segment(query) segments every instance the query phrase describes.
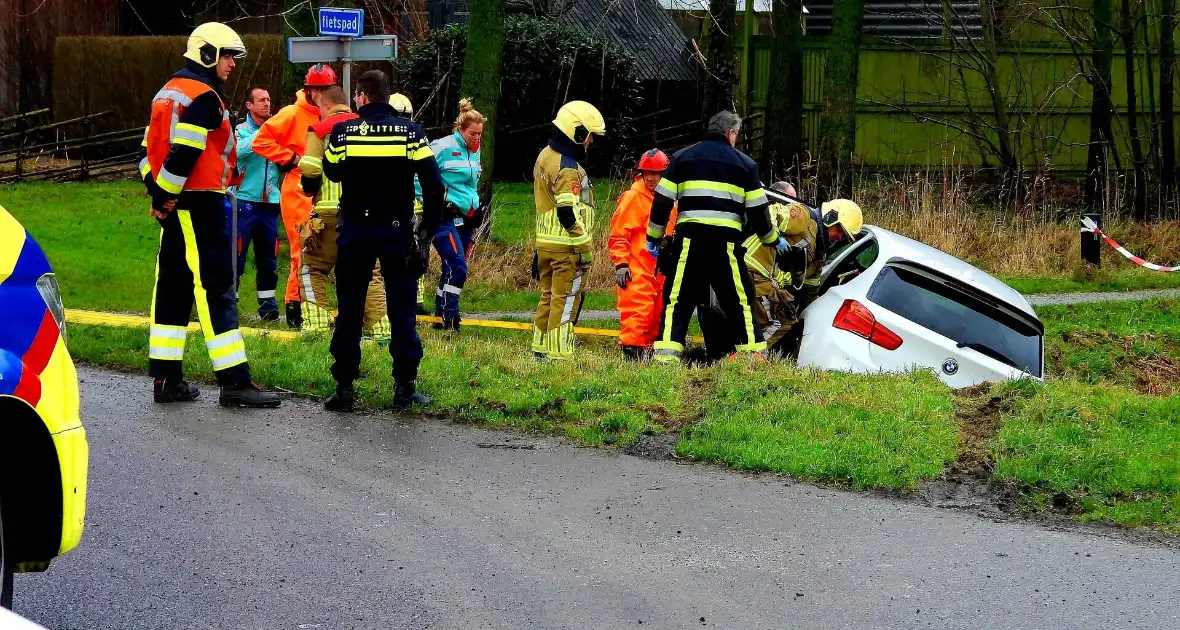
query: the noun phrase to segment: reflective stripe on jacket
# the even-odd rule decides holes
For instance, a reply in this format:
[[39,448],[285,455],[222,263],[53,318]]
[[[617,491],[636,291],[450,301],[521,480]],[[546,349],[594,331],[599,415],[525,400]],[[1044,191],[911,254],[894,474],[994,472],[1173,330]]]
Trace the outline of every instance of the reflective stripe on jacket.
[[[209,92],[217,93],[209,84],[192,78],[174,77],[153,97],[150,123],[145,134],[146,156],[140,166],[143,176],[149,171],[160,188],[171,194],[177,195],[182,191],[212,191],[223,192],[227,189],[231,172],[236,163],[235,140],[230,123],[230,113],[218,94],[222,114],[220,126],[213,130],[181,122],[185,109],[197,98]],[[193,168],[185,177],[162,168],[172,151],[173,143],[201,151]]]
[[[536,207],[536,248],[547,251],[584,253],[592,249],[591,229],[594,223],[594,201],[592,187],[584,169],[572,155],[570,147],[562,146],[559,140],[551,140],[549,146],[542,150],[536,162],[534,172],[534,195]],[[562,208],[572,209],[574,224],[568,229],[562,225],[559,215]]]

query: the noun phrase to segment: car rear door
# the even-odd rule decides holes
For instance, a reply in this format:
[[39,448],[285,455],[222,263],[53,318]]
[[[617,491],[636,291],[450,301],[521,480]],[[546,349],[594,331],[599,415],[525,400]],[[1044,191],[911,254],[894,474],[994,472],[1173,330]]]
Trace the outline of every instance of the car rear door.
[[909,261],[895,259],[888,261],[875,280],[867,295],[869,306],[878,322],[901,337],[903,345],[892,351],[876,346],[869,349],[872,362],[887,370],[906,370],[916,366],[933,368],[942,380],[952,387],[965,387],[983,382],[1006,380],[1028,375],[1040,378],[1043,373],[1043,328],[1037,319],[993,297],[926,267]]

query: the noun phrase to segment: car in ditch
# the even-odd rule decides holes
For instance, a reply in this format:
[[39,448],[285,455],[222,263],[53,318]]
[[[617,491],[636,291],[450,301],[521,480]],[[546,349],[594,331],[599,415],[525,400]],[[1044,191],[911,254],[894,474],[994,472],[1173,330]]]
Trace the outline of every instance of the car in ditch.
[[836,254],[822,272],[819,296],[801,312],[797,361],[800,366],[862,373],[899,372],[930,368],[948,385],[955,388],[1021,378],[1044,379],[1044,326],[1021,294],[988,274],[944,252],[877,226],[866,226],[855,241]]

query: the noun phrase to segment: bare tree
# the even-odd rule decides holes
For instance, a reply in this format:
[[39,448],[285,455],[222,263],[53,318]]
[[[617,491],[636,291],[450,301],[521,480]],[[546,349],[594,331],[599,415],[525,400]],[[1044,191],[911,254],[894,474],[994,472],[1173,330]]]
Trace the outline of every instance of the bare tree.
[[767,99],[766,122],[766,143],[763,155],[767,175],[784,174],[790,169],[799,167],[803,146],[803,103],[804,97],[802,0],[774,0],[772,11],[772,25],[775,36],[773,40],[771,55],[771,76],[784,79],[770,81]]
[[[1132,18],[1131,0],[1123,0],[1120,4],[1122,29],[1121,34],[1124,50],[1127,102],[1127,122],[1134,169],[1134,190],[1133,215],[1137,221],[1147,221],[1147,192],[1146,163],[1141,140],[1137,105],[1135,59],[1135,39],[1136,19]],[[1142,14],[1140,9],[1145,9],[1143,3],[1138,3],[1134,18]]]
[[852,190],[852,159],[855,148],[859,56],[864,13],[862,0],[834,0],[831,31],[825,63],[823,102],[821,116],[821,196],[831,198]]

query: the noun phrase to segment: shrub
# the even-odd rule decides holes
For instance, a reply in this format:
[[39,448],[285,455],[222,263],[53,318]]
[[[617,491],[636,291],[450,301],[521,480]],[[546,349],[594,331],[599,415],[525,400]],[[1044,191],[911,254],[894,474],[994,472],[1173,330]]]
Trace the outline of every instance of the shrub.
[[[529,180],[538,149],[544,146],[553,128],[548,124],[562,104],[570,100],[585,100],[597,106],[607,120],[608,135],[591,150],[590,165],[596,174],[609,171],[620,146],[618,140],[630,134],[629,121],[640,105],[640,83],[636,75],[634,58],[607,40],[593,37],[569,25],[525,16],[513,16],[506,20],[501,74],[502,78],[498,121],[490,121],[497,129],[496,177],[517,180]],[[454,25],[434,31],[423,41],[413,44],[396,64],[400,88],[415,104],[417,116],[432,137],[450,132],[459,99],[467,30],[464,25]]]
[[[113,115],[96,120],[92,126],[92,134],[146,126],[149,118],[152,97],[173,74],[185,65],[184,53],[187,39],[184,35],[163,37],[60,37],[56,40],[54,55],[53,114],[58,121],[114,109]],[[294,97],[281,95],[282,69],[285,58],[281,37],[268,35],[243,36],[249,55],[240,61],[223,90],[233,108],[241,112],[248,87],[256,84],[268,87],[276,107],[290,103]],[[71,126],[63,130],[68,135],[81,134],[81,126]]]

